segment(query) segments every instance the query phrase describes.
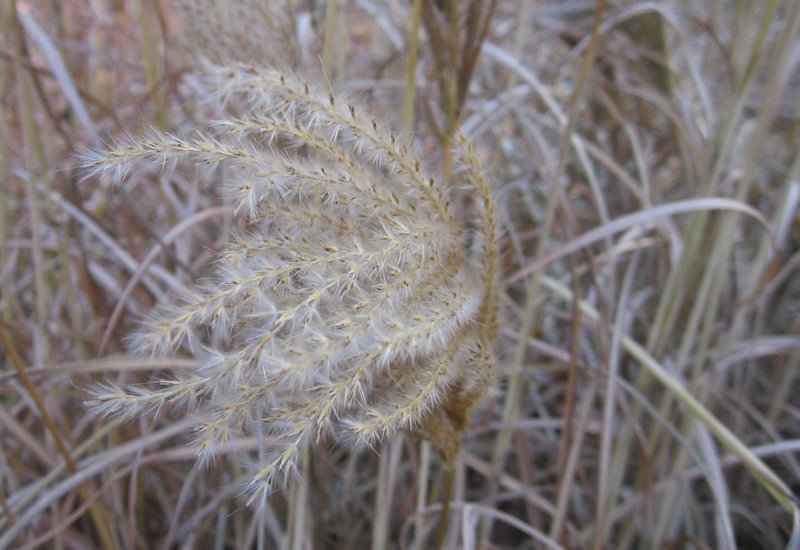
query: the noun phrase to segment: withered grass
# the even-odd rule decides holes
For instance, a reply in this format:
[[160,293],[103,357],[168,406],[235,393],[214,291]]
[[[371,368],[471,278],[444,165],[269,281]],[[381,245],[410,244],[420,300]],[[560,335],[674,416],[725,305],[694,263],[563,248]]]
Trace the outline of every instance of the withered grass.
[[632,548],[652,547],[789,548],[800,546],[796,495],[800,486],[800,340],[798,336],[800,161],[799,3],[788,0],[757,2],[532,2],[528,0],[274,1],[159,0],[68,2],[2,0],[0,7],[0,319],[0,548],[128,547],[301,548]]

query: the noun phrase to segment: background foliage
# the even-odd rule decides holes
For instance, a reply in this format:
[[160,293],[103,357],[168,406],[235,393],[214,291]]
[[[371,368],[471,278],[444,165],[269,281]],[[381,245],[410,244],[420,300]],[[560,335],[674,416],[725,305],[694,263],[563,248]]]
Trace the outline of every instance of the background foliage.
[[[236,496],[262,446],[254,437],[231,438],[209,466],[196,463],[190,430],[196,420],[177,407],[128,421],[99,419],[86,410],[87,388],[99,379],[119,384],[143,382],[164,369],[197,369],[192,356],[158,359],[128,354],[125,339],[154,305],[175,303],[176,291],[212,273],[214,257],[241,227],[212,176],[200,179],[193,168],[135,172],[117,189],[95,178],[80,182],[78,154],[153,128],[181,134],[217,116],[209,101],[198,56],[277,64],[365,104],[376,118],[417,135],[429,169],[448,171],[447,143],[456,128],[471,136],[501,209],[502,318],[497,342],[498,388],[474,415],[454,470],[446,547],[494,548],[774,548],[800,544],[795,497],[800,485],[799,279],[800,123],[800,3],[792,1],[456,1],[335,0],[241,4],[222,14],[219,3],[164,0],[3,1],[0,13],[2,120],[0,155],[0,547],[421,548],[434,547],[448,469],[429,445],[405,434],[361,450],[323,439],[301,462],[302,481],[292,478],[259,514]],[[466,219],[474,205],[460,205]]]

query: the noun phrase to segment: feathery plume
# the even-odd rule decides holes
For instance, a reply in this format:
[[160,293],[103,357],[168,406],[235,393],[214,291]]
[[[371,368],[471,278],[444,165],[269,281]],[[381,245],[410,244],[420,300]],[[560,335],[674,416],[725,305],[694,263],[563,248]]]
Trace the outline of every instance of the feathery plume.
[[225,167],[225,190],[247,225],[219,257],[216,278],[198,289],[193,300],[163,309],[132,342],[139,352],[173,353],[182,348],[201,359],[203,368],[151,386],[122,389],[112,385],[98,387],[91,403],[102,413],[130,415],[158,410],[166,404],[184,402],[203,417],[198,429],[198,447],[205,460],[235,432],[270,433],[277,442],[247,488],[255,501],[268,495],[276,475],[293,470],[301,446],[330,435],[368,444],[402,429],[432,437],[445,455],[452,452],[473,408],[490,385],[493,369],[490,346],[497,333],[497,254],[496,213],[489,186],[465,137],[457,139],[457,177],[477,191],[481,237],[480,264],[470,259],[465,230],[452,212],[453,191],[426,172],[412,142],[384,127],[357,105],[345,102],[286,73],[239,63],[213,67],[211,77],[219,98],[231,114],[213,124],[213,132],[190,137],[156,134],[128,141],[86,162],[87,174],[106,174],[118,183],[136,165],[170,166],[178,161]]

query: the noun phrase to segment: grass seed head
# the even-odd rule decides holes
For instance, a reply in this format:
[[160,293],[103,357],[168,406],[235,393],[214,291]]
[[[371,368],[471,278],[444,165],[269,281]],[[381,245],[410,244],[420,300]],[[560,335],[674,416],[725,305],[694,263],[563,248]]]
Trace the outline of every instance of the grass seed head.
[[449,207],[452,189],[432,182],[410,140],[398,137],[355,106],[286,73],[239,63],[215,67],[210,77],[231,114],[213,124],[214,132],[190,138],[158,134],[129,141],[87,163],[89,173],[106,173],[118,181],[137,163],[163,167],[181,161],[219,165],[224,169],[226,193],[248,226],[220,255],[216,279],[197,290],[195,299],[163,310],[133,341],[137,350],[163,354],[185,350],[202,360],[202,368],[152,389],[99,387],[92,402],[99,412],[130,415],[185,401],[203,417],[197,432],[201,457],[205,460],[235,432],[271,433],[276,442],[248,488],[256,501],[269,493],[274,476],[294,469],[299,447],[331,434],[368,445],[401,429],[425,433],[426,418],[445,414],[454,428],[442,448],[453,446],[466,418],[491,377],[490,345],[496,331],[496,232],[491,194],[466,139],[458,139],[460,174],[476,191],[481,202],[482,262],[475,265],[464,241],[465,231]]

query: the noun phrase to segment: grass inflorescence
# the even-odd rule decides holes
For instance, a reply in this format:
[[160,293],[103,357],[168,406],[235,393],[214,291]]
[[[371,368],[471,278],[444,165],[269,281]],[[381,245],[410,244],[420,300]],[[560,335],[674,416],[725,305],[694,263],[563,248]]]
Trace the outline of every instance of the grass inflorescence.
[[[204,459],[236,433],[268,433],[276,439],[249,486],[254,498],[269,493],[274,474],[294,468],[302,446],[326,436],[345,437],[366,444],[402,429],[419,432],[435,422],[440,447],[453,448],[475,403],[492,383],[491,347],[497,324],[497,226],[491,191],[470,145],[462,135],[457,142],[460,165],[451,182],[438,181],[426,172],[411,140],[392,133],[358,106],[340,100],[278,70],[231,64],[210,70],[220,99],[236,113],[213,123],[210,133],[189,138],[159,134],[123,142],[83,164],[87,177],[101,172],[121,184],[134,165],[145,163],[160,168],[182,162],[221,166],[226,197],[245,221],[245,229],[218,257],[215,277],[197,290],[187,302],[162,309],[130,342],[137,352],[165,353],[184,349],[202,361],[199,370],[147,387],[98,386],[91,404],[100,412],[134,416],[179,401],[203,410],[197,440]],[[479,232],[470,239],[482,243],[475,259],[469,254],[467,232],[452,211],[456,182],[471,186],[481,202]],[[444,433],[437,415],[446,403],[448,416],[459,425]]]

